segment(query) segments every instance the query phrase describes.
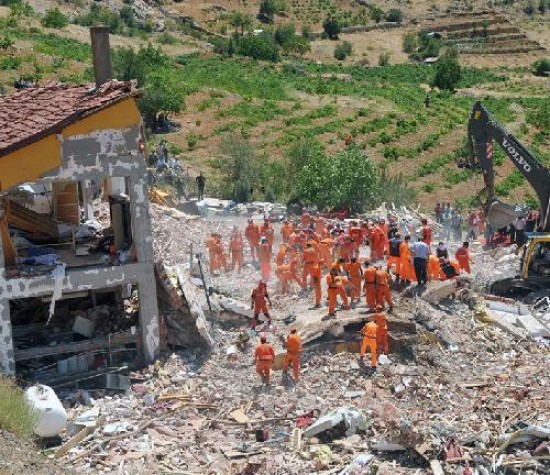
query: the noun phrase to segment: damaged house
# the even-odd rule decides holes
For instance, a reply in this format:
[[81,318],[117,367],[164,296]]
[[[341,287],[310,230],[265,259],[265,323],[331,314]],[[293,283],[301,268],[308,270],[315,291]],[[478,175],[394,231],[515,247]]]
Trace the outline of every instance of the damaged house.
[[96,85],[74,86],[53,84],[21,90],[0,99],[0,373],[20,373],[40,380],[107,368],[118,353],[126,361],[152,361],[158,351],[160,342],[152,243],[141,118],[136,102],[138,94],[134,82],[123,82],[112,79],[107,28],[92,28],[92,45]]

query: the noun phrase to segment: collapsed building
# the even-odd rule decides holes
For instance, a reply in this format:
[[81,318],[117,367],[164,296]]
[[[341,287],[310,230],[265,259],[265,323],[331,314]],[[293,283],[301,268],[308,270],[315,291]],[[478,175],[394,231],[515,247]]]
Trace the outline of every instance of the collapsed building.
[[160,342],[142,121],[136,102],[139,92],[134,81],[122,82],[111,78],[108,28],[98,27],[91,30],[96,85],[73,86],[53,84],[21,90],[0,98],[0,281],[0,372],[30,374],[37,380],[40,372],[57,376],[83,371],[99,370],[108,366],[114,352],[123,351],[146,362],[152,361],[158,352]]

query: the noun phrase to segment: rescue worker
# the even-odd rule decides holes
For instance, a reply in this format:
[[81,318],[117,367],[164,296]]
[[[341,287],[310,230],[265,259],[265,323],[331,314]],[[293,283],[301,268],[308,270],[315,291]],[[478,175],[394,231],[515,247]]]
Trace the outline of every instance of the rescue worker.
[[440,266],[441,270],[440,275],[440,279],[443,281],[450,279],[453,279],[459,275],[461,271],[458,261],[453,259],[449,260],[444,258],[440,258]]
[[350,262],[345,265],[345,269],[349,277],[351,284],[352,288],[351,295],[351,302],[359,302],[361,295],[361,284],[363,276],[361,265],[358,261],[356,257],[352,257]]
[[422,226],[420,236],[420,240],[424,242],[429,246],[431,245],[432,233],[432,231],[428,224],[427,218],[426,220],[425,218],[421,220],[421,222]]
[[440,263],[440,258],[433,254],[428,255],[428,278],[430,281],[434,280],[438,280],[440,277],[441,270]]
[[270,324],[271,322],[271,317],[269,313],[267,304],[272,305],[267,291],[267,284],[261,280],[257,287],[253,289],[251,296],[251,307],[253,311],[254,315],[253,319],[251,323],[252,328],[256,327],[258,323],[258,317],[261,312],[267,319]]
[[400,245],[400,273],[401,280],[405,280],[408,284],[409,283],[416,280],[413,264],[411,260],[410,241],[410,236],[406,235],[403,242]]
[[450,258],[449,257],[449,254],[447,246],[444,243],[440,241],[437,246],[436,249],[436,255],[438,259],[442,257],[446,259]]
[[301,230],[307,229],[310,227],[311,221],[311,215],[307,212],[303,212],[300,218]]
[[378,305],[376,310],[377,310],[373,317],[374,321],[377,326],[376,340],[377,346],[377,353],[387,355],[389,350],[388,339],[387,322],[387,318],[384,312],[382,306]]
[[327,231],[325,225],[324,218],[319,214],[317,214],[314,221],[315,225],[315,229],[320,239],[324,239],[326,237]]
[[285,243],[281,243],[283,244],[280,244],[278,252],[276,258],[276,262],[277,266],[283,265],[285,262],[289,246]]
[[340,295],[343,300],[344,308],[348,308],[348,300],[339,277],[337,269],[333,268],[329,273],[326,278],[327,286],[327,291],[329,303],[329,316],[336,316],[336,310],[337,296]]
[[313,286],[313,268],[319,264],[319,254],[314,248],[311,242],[307,242],[306,248],[303,252],[303,260],[304,264],[302,276],[302,280],[305,287],[307,284],[307,280],[309,276],[310,279],[310,288],[314,287]]
[[282,225],[281,228],[281,232],[282,238],[284,243],[289,243],[290,236],[294,231],[294,225],[287,220],[284,220]]
[[272,367],[275,357],[275,353],[272,345],[268,343],[266,338],[262,337],[260,340],[260,344],[256,345],[255,354],[256,371],[260,375],[263,385],[264,383],[267,387],[270,383],[270,376]]
[[395,274],[398,281],[400,279],[401,263],[400,255],[401,235],[397,231],[389,241],[389,254],[387,262],[387,272],[391,272],[391,268],[395,266]]
[[321,293],[322,267],[323,262],[321,259],[318,264],[313,267],[312,272],[313,286],[315,293],[315,301],[314,308],[321,308]]
[[267,218],[264,218],[264,222],[260,230],[261,235],[267,238],[267,243],[269,246],[270,255],[272,252],[272,247],[274,242],[275,232],[273,227],[270,222],[269,218],[265,217]]
[[339,254],[341,258],[345,258],[347,260],[351,259],[352,255],[354,255],[354,242],[352,238],[348,235],[342,233],[338,239],[339,249]]
[[349,297],[351,289],[351,285],[350,281],[347,276],[340,275],[336,277],[337,287],[337,293],[341,298],[343,303],[342,305],[344,310],[350,310],[349,301]]
[[469,251],[469,242],[465,241],[462,246],[458,248],[455,254],[455,257],[459,264],[461,269],[470,274],[471,270],[470,265],[471,259]]
[[375,261],[383,259],[384,247],[384,233],[382,229],[378,226],[374,226],[371,231],[371,239],[370,243],[371,247],[371,260]]
[[294,259],[292,259],[289,264],[283,264],[278,266],[277,269],[276,274],[279,279],[281,287],[281,293],[285,295],[288,291],[288,283],[291,281],[295,281],[301,288],[305,287],[303,282],[298,274],[297,261]]
[[384,307],[384,303],[388,304],[390,310],[394,309],[390,291],[389,284],[389,276],[387,272],[383,269],[377,267],[375,276],[376,288],[376,305]]
[[364,286],[366,299],[366,303],[370,311],[374,313],[376,306],[376,267],[372,265],[369,260],[366,260],[363,265],[364,267]]
[[260,263],[260,269],[262,278],[265,283],[269,282],[271,275],[271,248],[269,245],[267,237],[262,236],[260,245],[258,249],[258,259]]
[[353,250],[353,254],[355,257],[359,257],[360,251],[360,247],[362,243],[363,239],[363,232],[361,228],[356,221],[352,221],[348,232],[350,237],[352,240]]
[[215,233],[216,242],[216,246],[215,250],[216,254],[216,258],[219,268],[223,267],[226,273],[228,270],[228,264],[227,259],[223,245],[222,238],[219,233]]
[[378,360],[377,351],[377,336],[378,330],[377,325],[374,321],[370,321],[366,323],[361,332],[363,336],[360,352],[360,359],[363,360],[368,347],[371,354],[371,367],[373,370],[376,368]]
[[332,252],[333,248],[337,241],[329,237],[321,240],[319,244],[319,251],[320,257],[324,262],[326,266],[329,266],[332,261]]
[[206,246],[208,250],[209,256],[209,269],[211,274],[219,270],[219,266],[217,256],[217,245],[218,243],[214,233],[211,233],[209,237],[206,241]]
[[300,355],[302,351],[302,345],[301,338],[298,333],[296,328],[294,326],[290,331],[290,335],[287,337],[286,344],[287,353],[286,354],[283,368],[283,372],[286,374],[291,364],[293,369],[293,374],[295,383],[298,383],[299,379],[300,359]]
[[231,257],[231,265],[233,270],[237,267],[239,274],[244,264],[244,256],[243,252],[244,248],[242,238],[240,234],[232,234],[229,246]]
[[249,243],[252,260],[254,262],[256,262],[256,255],[257,249],[259,245],[260,239],[260,227],[254,223],[252,219],[249,218],[247,227],[245,229],[245,236]]

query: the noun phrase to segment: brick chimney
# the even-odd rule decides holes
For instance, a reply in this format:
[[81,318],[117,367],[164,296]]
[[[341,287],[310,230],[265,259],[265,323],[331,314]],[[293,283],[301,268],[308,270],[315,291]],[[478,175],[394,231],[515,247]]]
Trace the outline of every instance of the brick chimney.
[[103,84],[113,78],[110,56],[109,28],[104,26],[96,26],[90,28],[92,55],[96,88],[99,88]]

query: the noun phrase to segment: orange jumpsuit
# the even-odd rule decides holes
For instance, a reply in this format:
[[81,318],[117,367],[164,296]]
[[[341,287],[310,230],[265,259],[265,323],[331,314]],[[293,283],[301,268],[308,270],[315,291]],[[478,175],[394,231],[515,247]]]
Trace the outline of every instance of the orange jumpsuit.
[[315,291],[315,306],[321,306],[321,282],[322,278],[321,269],[321,265],[317,263],[317,265],[313,267],[311,275],[312,275],[314,289]]
[[288,264],[284,264],[277,266],[277,270],[276,274],[280,281],[281,285],[281,293],[286,294],[288,290],[288,282],[295,281],[300,287],[304,286],[303,282],[300,278],[297,271],[297,264],[295,260],[293,260]]
[[217,247],[218,241],[215,237],[211,236],[206,241],[206,246],[208,250],[209,256],[209,267],[210,273],[214,273],[215,271],[219,270],[220,265],[219,264],[217,253]]
[[217,239],[216,252],[216,257],[218,264],[221,269],[222,266],[227,273],[228,270],[228,264],[226,256],[221,239]]
[[400,278],[404,280],[412,281],[416,281],[416,276],[414,271],[414,267],[411,261],[410,256],[411,256],[410,251],[409,244],[404,240],[400,245]]
[[260,263],[260,268],[263,281],[267,283],[270,279],[271,275],[271,249],[268,243],[264,243],[259,246],[258,251],[258,259]]
[[261,235],[266,237],[267,238],[267,242],[270,248],[270,252],[271,252],[274,240],[275,234],[273,227],[270,222],[264,222],[263,226],[261,227],[260,232]]
[[268,295],[265,287],[258,287],[252,290],[251,298],[253,303],[253,307],[254,319],[257,319],[260,313],[263,313],[264,315],[269,317],[269,313],[267,305],[267,299]]
[[360,262],[356,261],[357,262],[350,262],[345,265],[345,269],[349,276],[351,283],[352,287],[351,298],[352,301],[356,300],[359,301],[361,296],[362,271]]
[[302,280],[304,283],[304,285],[307,285],[307,280],[310,276],[310,287],[313,287],[313,268],[319,264],[319,255],[317,251],[312,247],[307,247],[303,252],[303,258],[304,266],[302,276]]
[[426,243],[429,247],[430,246],[432,237],[432,232],[431,228],[427,225],[424,225],[421,230],[422,241]]
[[256,370],[257,372],[268,385],[270,381],[270,375],[272,367],[275,357],[275,353],[273,347],[268,343],[261,343],[256,346],[255,352]]
[[326,230],[324,220],[320,215],[317,215],[315,219],[315,228],[317,233],[322,240],[324,238],[326,234]]
[[330,238],[326,238],[319,242],[319,250],[320,256],[326,266],[329,267],[332,260],[332,249],[336,243],[336,241]]
[[370,311],[374,311],[376,307],[376,268],[372,265],[367,267],[364,271],[364,283],[366,299],[367,306],[368,306]]
[[340,240],[339,251],[340,256],[341,258],[345,258],[347,260],[351,259],[354,253],[354,243],[352,239],[348,236],[345,236],[344,239]]
[[292,364],[293,368],[293,373],[295,382],[298,382],[299,378],[300,358],[300,353],[302,352],[302,348],[301,337],[296,333],[292,333],[287,337],[286,344],[287,352],[285,358],[284,366],[283,367],[283,371],[288,371],[290,364]]
[[329,314],[335,314],[337,297],[339,294],[342,298],[344,307],[348,307],[349,304],[347,296],[343,288],[341,280],[339,276],[334,276],[329,273],[326,278],[327,285],[327,289],[329,304]]
[[349,303],[347,290],[351,285],[350,280],[345,276],[336,276],[336,280],[338,284],[338,290],[337,294],[342,298],[343,304],[344,309],[349,309]]
[[309,213],[303,213],[301,216],[300,220],[301,226],[302,229],[309,228],[309,227],[311,223],[311,217]]
[[371,259],[375,261],[383,259],[384,243],[384,235],[382,229],[377,226],[371,231]]
[[455,257],[459,264],[460,268],[469,274],[471,273],[470,262],[471,260],[469,251],[466,247],[462,246],[460,247],[459,247],[455,254]]
[[377,332],[376,336],[378,353],[382,354],[387,354],[389,349],[388,341],[387,320],[386,316],[383,312],[378,312],[373,315],[374,320],[377,326]]
[[290,236],[293,232],[294,230],[294,226],[290,223],[284,223],[281,228],[281,233],[283,240],[284,243],[288,243],[289,241]]
[[259,245],[260,239],[260,227],[253,223],[249,223],[245,229],[245,236],[249,243],[251,250],[251,255],[254,262],[256,259],[256,255],[257,249]]
[[288,245],[284,243],[280,245],[279,250],[276,257],[276,264],[279,266],[284,264],[285,263],[285,259],[288,249]]
[[242,239],[239,235],[232,236],[229,246],[232,262],[232,268],[238,267],[239,273],[244,263],[243,248],[243,244]]
[[429,280],[438,280],[440,277],[441,268],[440,267],[439,259],[436,255],[432,254],[430,254],[428,258],[428,276]]
[[389,238],[388,234],[389,228],[389,224],[387,223],[383,223],[379,225],[379,226],[383,234],[383,252],[389,252]]
[[349,230],[349,234],[353,241],[353,248],[355,256],[359,257],[359,250],[363,240],[363,233],[362,229],[358,226],[352,226]]
[[371,353],[371,364],[372,368],[376,368],[378,359],[377,356],[377,334],[378,330],[375,322],[370,321],[366,323],[362,330],[363,338],[360,351],[360,357],[363,358],[366,352],[367,347]]
[[389,284],[389,278],[388,273],[384,270],[380,269],[376,271],[376,306],[380,305],[383,306],[385,301],[391,309],[393,306]]

